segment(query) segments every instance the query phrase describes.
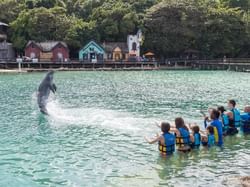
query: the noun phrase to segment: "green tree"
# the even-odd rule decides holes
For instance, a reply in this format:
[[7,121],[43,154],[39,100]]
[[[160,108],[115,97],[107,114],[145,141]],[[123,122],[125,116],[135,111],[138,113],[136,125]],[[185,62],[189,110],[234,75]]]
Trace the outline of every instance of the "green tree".
[[203,11],[203,7],[197,7],[196,1],[172,1],[164,1],[152,7],[147,13],[145,20],[145,33],[146,31],[145,40],[145,46],[150,49],[154,51],[159,55],[163,57],[178,57],[184,50],[192,48],[193,49],[197,49],[197,43],[202,34],[204,15]]
[[224,55],[231,57],[236,57],[240,52],[242,47],[246,41],[247,37],[246,26],[245,22],[242,19],[242,11],[238,9],[225,7],[211,7],[207,9],[204,33],[200,41],[200,47],[207,56],[217,57],[221,57]]
[[99,7],[93,10],[93,13],[91,17],[91,20],[96,20],[96,25],[101,37],[101,40],[112,41],[125,41],[126,39],[127,34],[134,32],[137,28],[138,22],[138,18],[136,12],[132,10],[131,5],[127,3],[123,3],[122,1],[114,1],[111,0],[107,1]]
[[83,20],[79,19],[75,19],[72,25],[67,32],[67,33],[64,40],[68,44],[70,48],[71,56],[76,57],[77,57],[79,49],[84,45],[91,40],[99,41],[99,36],[97,31],[96,30],[96,23],[94,22],[84,22]]
[[[67,17],[65,13],[67,11],[63,8],[59,7],[55,7],[51,9],[41,8],[32,9],[27,11],[22,11],[14,22],[11,23],[11,30],[12,40],[15,47],[19,50],[23,50],[24,45],[29,40],[41,41],[52,40],[64,40],[66,36],[69,29],[74,23],[76,18],[72,17]],[[19,37],[23,37],[22,42],[18,41]]]
[[11,0],[1,0],[0,3],[0,21],[4,22],[9,23],[15,20],[18,16],[19,12],[23,10],[25,7],[25,5],[21,2],[23,1]]

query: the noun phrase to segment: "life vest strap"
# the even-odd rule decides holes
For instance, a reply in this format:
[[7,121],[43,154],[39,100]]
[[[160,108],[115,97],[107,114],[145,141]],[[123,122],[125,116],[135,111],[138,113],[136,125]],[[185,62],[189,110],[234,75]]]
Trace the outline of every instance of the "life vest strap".
[[160,143],[159,141],[159,146],[158,147],[160,152],[163,153],[170,154],[174,152],[175,150],[175,144],[169,145],[168,146],[160,144]]
[[[188,145],[189,143],[189,136],[187,137],[176,137],[176,145]],[[185,140],[187,141],[184,141]]]

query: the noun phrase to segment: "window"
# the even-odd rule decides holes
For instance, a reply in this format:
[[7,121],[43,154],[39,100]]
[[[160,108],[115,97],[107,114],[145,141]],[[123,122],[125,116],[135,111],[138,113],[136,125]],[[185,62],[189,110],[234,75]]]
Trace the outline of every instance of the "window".
[[108,59],[112,59],[112,54],[110,53],[108,53]]
[[83,54],[83,58],[84,60],[88,60],[88,54]]
[[132,50],[136,51],[137,49],[137,45],[134,41],[132,44]]
[[63,62],[63,54],[59,52],[60,53],[57,53],[58,60],[59,62]]
[[30,53],[30,58],[32,59],[36,58],[36,54],[33,52]]

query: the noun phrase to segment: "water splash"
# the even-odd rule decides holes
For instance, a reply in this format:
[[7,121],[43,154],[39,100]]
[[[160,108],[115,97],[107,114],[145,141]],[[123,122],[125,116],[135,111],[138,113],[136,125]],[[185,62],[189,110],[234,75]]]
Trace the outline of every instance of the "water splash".
[[146,126],[143,125],[151,123],[156,119],[147,119],[136,117],[131,114],[126,112],[110,110],[106,109],[94,108],[65,108],[56,100],[51,100],[47,105],[47,109],[49,114],[49,120],[53,126],[60,127],[71,125],[89,125],[89,126],[93,125],[98,126],[104,128],[110,128],[126,130],[131,130],[136,131],[140,130]]

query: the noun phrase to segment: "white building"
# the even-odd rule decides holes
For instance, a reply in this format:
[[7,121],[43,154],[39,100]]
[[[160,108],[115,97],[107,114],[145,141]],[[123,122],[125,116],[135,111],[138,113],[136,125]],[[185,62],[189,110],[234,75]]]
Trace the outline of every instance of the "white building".
[[128,35],[127,39],[127,43],[129,52],[129,56],[141,57],[140,56],[140,48],[142,41],[142,34],[141,30],[138,30],[137,34],[135,35]]

